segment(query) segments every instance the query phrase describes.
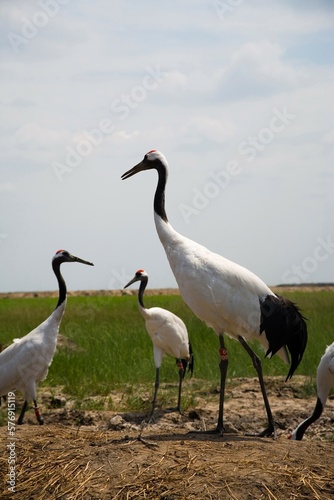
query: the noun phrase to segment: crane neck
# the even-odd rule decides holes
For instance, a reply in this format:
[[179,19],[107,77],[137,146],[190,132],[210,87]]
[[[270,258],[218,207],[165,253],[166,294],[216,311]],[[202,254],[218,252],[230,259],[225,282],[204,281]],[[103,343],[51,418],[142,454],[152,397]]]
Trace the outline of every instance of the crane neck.
[[296,430],[296,433],[297,439],[302,439],[303,436],[308,427],[317,420],[319,419],[323,411],[324,406],[322,402],[318,396],[317,400],[316,405],[312,414],[312,415],[301,423]]
[[57,279],[59,288],[59,295],[58,302],[56,306],[56,309],[66,300],[67,290],[65,281],[61,274],[60,269],[61,262],[54,261],[52,264],[52,267]]
[[158,182],[155,194],[154,201],[154,210],[159,217],[165,222],[169,222],[167,216],[165,209],[165,190],[167,181],[168,173],[166,166],[159,162],[156,168],[158,175]]
[[138,293],[138,301],[140,305],[144,310],[145,308],[143,300],[144,292],[146,288],[148,281],[148,277],[146,276],[141,278],[140,285]]

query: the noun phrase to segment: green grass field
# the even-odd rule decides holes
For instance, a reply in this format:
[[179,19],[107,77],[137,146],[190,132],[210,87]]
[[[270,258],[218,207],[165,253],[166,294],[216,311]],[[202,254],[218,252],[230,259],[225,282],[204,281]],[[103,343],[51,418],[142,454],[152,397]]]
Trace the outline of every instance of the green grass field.
[[[144,322],[138,311],[136,296],[87,296],[68,298],[67,308],[59,332],[72,341],[78,348],[66,347],[58,349],[46,380],[42,385],[53,388],[61,386],[64,393],[79,401],[88,396],[107,396],[112,390],[122,387],[132,388],[131,393],[135,395],[135,387],[139,384],[145,384],[153,390],[155,371],[153,360],[152,344],[145,329]],[[307,292],[285,292],[284,295],[297,303],[308,320],[309,340],[303,360],[296,374],[310,376],[310,382],[314,383],[317,365],[326,346],[334,341],[334,292],[329,291]],[[218,366],[219,361],[218,348],[218,340],[214,332],[197,319],[178,295],[158,295],[145,297],[146,307],[160,306],[172,311],[181,317],[187,325],[195,357],[195,365],[194,378],[216,385],[219,379]],[[1,324],[0,329],[0,343],[7,345],[16,337],[22,337],[46,318],[53,310],[56,304],[56,298],[0,299]],[[256,376],[250,359],[239,343],[226,337],[229,359],[228,377],[252,377]],[[272,360],[264,359],[264,353],[256,341],[251,345],[261,357],[265,376],[286,376],[288,368],[276,355]],[[161,382],[177,383],[178,377],[174,359],[165,356],[161,370]]]

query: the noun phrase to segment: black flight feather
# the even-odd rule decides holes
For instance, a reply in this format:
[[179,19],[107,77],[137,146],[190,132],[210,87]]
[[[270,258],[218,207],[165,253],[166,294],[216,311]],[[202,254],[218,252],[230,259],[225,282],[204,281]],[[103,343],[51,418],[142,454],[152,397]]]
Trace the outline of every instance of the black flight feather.
[[261,316],[260,329],[260,335],[264,331],[269,344],[266,356],[272,356],[280,349],[285,346],[288,348],[291,358],[290,368],[286,380],[290,379],[301,361],[307,344],[307,326],[305,320],[298,307],[290,300],[280,296],[273,295],[269,295],[262,301],[260,301]]

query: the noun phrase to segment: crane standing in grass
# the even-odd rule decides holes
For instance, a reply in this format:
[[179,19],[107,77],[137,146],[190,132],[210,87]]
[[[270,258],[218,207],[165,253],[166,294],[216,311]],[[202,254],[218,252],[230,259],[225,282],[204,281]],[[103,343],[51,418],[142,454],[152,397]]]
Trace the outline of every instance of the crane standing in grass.
[[287,378],[291,377],[301,361],[307,342],[307,330],[305,321],[298,308],[289,300],[274,294],[260,278],[240,265],[234,263],[176,232],[169,223],[165,209],[165,191],[168,173],[168,163],[163,154],[155,150],[150,150],[141,162],[121,176],[123,180],[142,171],[154,169],[158,172],[158,181],[154,198],[154,218],[157,231],[184,300],[196,315],[215,331],[219,338],[220,348],[220,369],[221,377],[219,411],[217,427],[213,432],[224,433],[223,415],[225,384],[228,362],[228,356],[224,341],[224,332],[240,342],[251,358],[258,375],[268,420],[268,427],[258,436],[276,436],[276,426],[266,394],[260,359],[247,344],[247,340],[257,339],[266,350],[266,355],[271,356],[277,353],[284,361],[289,362],[288,349],[291,356],[291,363]]
[[72,255],[68,252],[64,250],[57,251],[52,260],[52,267],[58,281],[59,289],[59,296],[57,305],[54,311],[45,321],[21,339],[15,339],[15,341],[0,353],[0,394],[5,395],[10,391],[17,389],[22,390],[25,396],[25,400],[18,420],[18,424],[22,424],[29,400],[33,400],[34,404],[35,414],[38,422],[41,426],[44,422],[37,403],[37,387],[38,383],[46,378],[50,366],[56,349],[57,339],[60,325],[66,306],[66,299],[67,291],[65,282],[60,271],[60,265],[65,262],[77,262],[88,265],[93,266],[93,264]]
[[123,288],[126,288],[135,282],[140,281],[140,285],[138,295],[138,304],[139,310],[145,321],[147,331],[153,343],[154,353],[154,360],[156,368],[155,387],[150,418],[153,417],[159,383],[159,371],[164,354],[168,354],[176,359],[179,373],[179,385],[177,409],[181,414],[181,399],[182,383],[188,364],[188,369],[193,373],[194,360],[191,345],[189,341],[187,329],[183,321],[177,316],[171,312],[159,307],[145,308],[143,300],[144,292],[148,282],[148,274],[143,270],[138,270],[133,279]]
[[327,347],[324,354],[321,359],[317,369],[317,401],[313,412],[311,416],[299,424],[289,437],[293,440],[302,440],[305,432],[309,426],[319,419],[324,409],[331,388],[334,387],[334,342],[331,345]]

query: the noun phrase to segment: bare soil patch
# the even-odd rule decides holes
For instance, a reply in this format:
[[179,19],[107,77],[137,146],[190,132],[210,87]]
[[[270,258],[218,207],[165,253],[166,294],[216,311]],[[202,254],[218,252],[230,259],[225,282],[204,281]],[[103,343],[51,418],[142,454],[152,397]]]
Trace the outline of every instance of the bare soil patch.
[[[145,414],[136,412],[84,411],[71,408],[69,404],[57,409],[47,408],[47,397],[41,398],[45,426],[37,426],[33,410],[28,411],[25,425],[16,427],[15,451],[16,455],[16,496],[7,491],[8,457],[7,446],[9,439],[6,426],[0,428],[1,445],[0,464],[0,497],[4,499],[143,499],[239,499],[315,499],[328,500],[334,498],[334,399],[329,400],[322,418],[311,427],[301,442],[288,440],[288,434],[298,423],[313,411],[314,399],[303,398],[301,388],[305,382],[304,377],[296,377],[286,385],[282,378],[271,378],[266,381],[273,413],[280,426],[277,439],[252,437],[245,434],[261,431],[266,424],[262,399],[256,378],[229,380],[225,410],[226,433],[222,436],[197,434],[189,434],[189,431],[214,428],[216,423],[218,396],[215,392],[196,394],[196,404],[182,415],[158,408],[154,423],[145,424]],[[191,392],[192,380],[186,384]]]

